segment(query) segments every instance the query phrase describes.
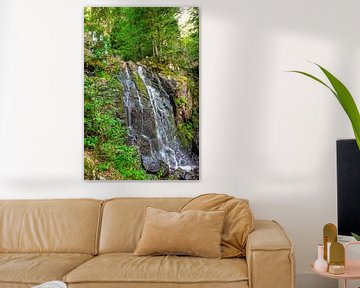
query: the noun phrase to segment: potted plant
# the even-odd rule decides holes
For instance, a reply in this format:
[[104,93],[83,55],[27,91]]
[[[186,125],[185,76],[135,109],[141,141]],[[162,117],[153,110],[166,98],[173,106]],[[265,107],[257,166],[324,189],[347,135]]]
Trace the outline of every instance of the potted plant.
[[344,84],[323,67],[315,63],[314,64],[318,66],[325,75],[330,82],[332,86],[332,88],[324,82],[318,78],[306,72],[294,70],[288,71],[304,75],[320,83],[329,89],[334,95],[337,99],[347,115],[351,123],[359,150],[360,150],[360,115],[358,109],[354,100],[351,94]]
[[[288,71],[304,75],[320,83],[329,89],[336,98],[344,110],[348,117],[351,123],[354,133],[358,149],[360,150],[360,116],[359,111],[355,102],[351,94],[345,85],[332,74],[327,70],[318,64],[314,63],[315,65],[319,67],[329,81],[330,85],[326,84],[325,82],[314,76],[306,72],[296,70]],[[358,241],[360,241],[360,235],[353,233],[351,233],[354,238]]]

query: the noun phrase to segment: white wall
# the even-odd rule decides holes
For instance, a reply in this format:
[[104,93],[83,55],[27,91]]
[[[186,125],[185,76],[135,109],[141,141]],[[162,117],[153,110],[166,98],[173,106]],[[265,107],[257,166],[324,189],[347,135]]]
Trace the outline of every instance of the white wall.
[[[336,1],[316,0],[289,1],[243,0],[122,0],[0,0],[0,198],[45,198],[86,197],[105,198],[119,196],[191,196],[207,192],[227,193],[250,199],[256,217],[276,219],[287,229],[295,244],[297,260],[298,287],[309,287],[321,279],[311,274],[309,265],[316,255],[316,244],[321,241],[321,227],[328,222],[336,222],[336,186],[335,139],[352,137],[351,128],[341,108],[328,91],[304,77],[283,72],[290,69],[302,69],[320,74],[305,60],[311,60],[322,64],[344,81],[359,101],[360,89],[360,16],[360,2],[356,0]],[[83,7],[87,5],[180,5],[184,4],[201,6],[201,180],[197,182],[84,182],[83,177],[82,21]]]

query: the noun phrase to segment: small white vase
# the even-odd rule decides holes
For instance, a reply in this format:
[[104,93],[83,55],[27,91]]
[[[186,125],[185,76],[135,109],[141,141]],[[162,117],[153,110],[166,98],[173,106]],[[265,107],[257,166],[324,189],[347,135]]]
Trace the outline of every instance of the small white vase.
[[324,259],[324,245],[320,244],[318,246],[318,258],[315,262],[314,265],[314,269],[320,272],[327,272],[328,266],[327,260],[326,262]]

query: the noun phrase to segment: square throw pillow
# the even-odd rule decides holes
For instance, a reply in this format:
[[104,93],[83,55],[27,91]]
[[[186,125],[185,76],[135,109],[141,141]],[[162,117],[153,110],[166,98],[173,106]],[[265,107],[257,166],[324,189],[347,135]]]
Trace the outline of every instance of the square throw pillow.
[[154,255],[187,255],[211,258],[221,258],[221,236],[225,213],[224,211],[211,211],[191,210],[183,212],[170,212],[150,207],[146,208],[145,220],[141,238],[133,254],[137,256]]
[[205,194],[194,198],[184,205],[181,210],[182,212],[190,210],[218,211],[220,210],[226,213],[222,235],[221,247],[223,251],[222,258],[245,257],[246,253],[246,244],[248,235],[254,230],[254,218],[249,206],[248,201],[246,200],[237,199],[231,196],[223,194]]

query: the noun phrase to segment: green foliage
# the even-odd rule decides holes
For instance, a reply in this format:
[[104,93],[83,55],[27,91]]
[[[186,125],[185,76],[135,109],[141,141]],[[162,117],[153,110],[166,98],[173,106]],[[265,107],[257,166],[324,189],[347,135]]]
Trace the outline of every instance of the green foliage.
[[117,107],[114,98],[114,94],[119,88],[119,83],[115,77],[112,77],[102,70],[97,76],[91,77],[85,76],[84,132],[85,130],[84,148],[91,151],[96,159],[96,165],[91,166],[87,161],[87,166],[99,172],[103,179],[105,174],[100,173],[115,169],[119,173],[116,175],[122,177],[119,179],[149,179],[154,178],[142,169],[139,153],[135,147],[127,144],[127,128],[120,123],[116,115]]
[[358,241],[360,241],[360,235],[353,233],[351,233],[354,238]]
[[113,27],[113,32],[111,38],[112,48],[122,56],[124,60],[128,60],[139,61],[146,57],[172,58],[180,50],[180,34],[176,19],[176,15],[179,9],[175,7],[128,7],[117,10],[117,20]]
[[[182,115],[182,119],[177,124],[177,134],[183,146],[186,148],[190,147],[199,136],[198,134],[199,128],[199,106],[198,87],[197,83],[198,79],[179,77],[177,81],[182,83],[178,89],[178,95],[175,99],[175,106],[178,111],[184,111],[186,116]],[[188,90],[182,91],[184,83]],[[184,95],[183,93],[188,93],[192,96],[188,99],[188,94]],[[191,109],[188,109],[190,105]]]
[[187,98],[182,96],[183,97],[176,98],[175,100],[175,104],[178,106],[186,105],[187,103]]
[[187,52],[189,56],[189,63],[191,63],[196,66],[198,66],[199,56],[199,9],[197,8],[191,8],[189,14],[190,12],[190,21],[189,21],[191,25],[186,37],[184,37],[182,41],[186,48]]
[[123,145],[120,150],[118,154],[114,160],[114,165],[117,170],[121,172],[125,179],[144,180],[153,178],[145,172],[141,167],[141,164],[138,150],[133,146],[129,146]]
[[87,149],[95,149],[93,148],[97,147],[98,141],[98,137],[96,136],[88,136],[90,137],[85,137],[84,142],[84,147]]
[[101,172],[107,171],[110,167],[110,163],[106,162],[104,163],[99,163],[98,166],[98,170]]
[[[198,74],[199,44],[199,9],[194,7],[190,8],[168,7],[86,7],[84,11],[84,24],[85,46],[91,50],[92,59],[102,59],[109,54],[119,55],[123,60],[140,61],[150,58],[154,58],[156,62],[180,68],[189,72],[191,70]],[[184,25],[179,25],[180,19],[188,18]]]
[[343,108],[349,119],[352,125],[357,144],[360,151],[360,115],[358,109],[354,100],[351,94],[344,84],[323,67],[317,64],[314,65],[317,65],[331,83],[332,87],[331,87],[318,78],[308,73],[300,71],[289,71],[304,75],[320,83],[326,87],[332,92]]
[[187,122],[178,124],[177,129],[178,127],[178,135],[180,139],[182,144],[186,147],[190,145],[194,139],[194,127],[191,121]]

